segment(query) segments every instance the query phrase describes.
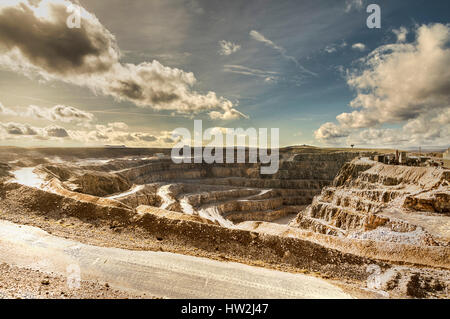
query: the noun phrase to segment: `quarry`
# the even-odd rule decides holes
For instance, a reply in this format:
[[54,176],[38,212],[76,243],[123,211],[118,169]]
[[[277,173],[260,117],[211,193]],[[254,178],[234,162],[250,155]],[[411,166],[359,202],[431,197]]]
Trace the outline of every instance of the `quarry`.
[[208,258],[225,262],[229,261],[287,272],[320,277],[352,291],[382,298],[448,298],[450,282],[450,170],[444,166],[391,165],[376,160],[384,154],[378,150],[324,149],[309,147],[292,147],[279,149],[279,170],[273,175],[261,174],[261,164],[255,163],[173,163],[168,149],[110,148],[38,149],[4,148],[0,154],[0,219],[18,224],[38,227],[56,236],[99,246],[122,248],[135,251],[165,251]]

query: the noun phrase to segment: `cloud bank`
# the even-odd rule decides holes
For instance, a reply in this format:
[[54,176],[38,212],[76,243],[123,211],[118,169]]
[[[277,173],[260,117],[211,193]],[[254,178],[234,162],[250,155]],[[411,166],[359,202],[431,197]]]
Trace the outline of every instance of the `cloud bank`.
[[87,87],[97,94],[111,96],[120,101],[130,101],[140,107],[147,107],[158,110],[168,110],[184,114],[191,113],[209,112],[212,117],[217,117],[217,113],[222,114],[221,118],[232,119],[244,117],[242,113],[235,109],[232,102],[225,98],[217,96],[215,92],[199,93],[192,88],[197,83],[194,74],[175,68],[166,67],[156,60],[135,65],[120,62],[121,55],[114,35],[107,30],[94,15],[81,8],[81,28],[69,28],[66,23],[69,16],[67,9],[72,3],[67,0],[10,0],[0,4],[0,66],[31,76],[37,75],[46,80],[57,80],[76,85]]
[[109,123],[106,125],[96,125],[92,130],[70,130],[58,125],[53,124],[45,127],[37,127],[27,124],[12,122],[4,123],[0,121],[0,141],[15,141],[19,140],[23,142],[31,140],[34,141],[58,141],[73,142],[85,145],[100,145],[121,144],[129,146],[137,146],[141,147],[156,146],[160,147],[171,146],[176,142],[171,138],[171,132],[161,132],[157,135],[144,132],[129,132],[126,124],[121,122]]
[[[85,145],[123,144],[129,146],[137,146],[141,147],[150,146],[170,146],[175,142],[171,137],[171,132],[166,131],[160,132],[156,135],[145,132],[133,132],[125,122],[113,122],[105,124],[96,124],[96,119],[91,113],[72,107],[59,105],[49,108],[33,105],[28,106],[25,110],[19,111],[6,107],[0,102],[0,115],[9,116],[26,119],[39,119],[54,122],[60,122],[83,127],[75,129],[69,129],[57,124],[53,124],[46,126],[37,127],[26,123],[18,123],[13,121],[7,122],[0,121],[0,141],[49,141],[57,141],[74,142]],[[224,116],[220,112],[218,116]]]
[[[347,80],[348,85],[356,91],[356,96],[349,104],[355,111],[348,113],[343,113],[337,116],[337,123],[325,123],[315,133],[315,138],[325,143],[343,143],[342,138],[346,138],[347,144],[352,142],[368,144],[372,143],[411,144],[423,144],[440,143],[447,144],[450,139],[449,130],[450,120],[450,49],[448,45],[450,40],[450,25],[437,24],[419,26],[414,30],[416,37],[415,41],[411,43],[403,43],[404,39],[402,35],[408,33],[402,30],[397,43],[384,45],[376,49],[365,58],[361,60],[362,69],[348,73]],[[381,127],[388,124],[404,126],[396,129],[386,129]]]
[[8,116],[26,117],[38,119],[42,119],[47,120],[53,122],[59,122],[68,123],[87,126],[91,124],[95,119],[93,114],[79,109],[74,107],[62,105],[57,105],[53,107],[49,108],[39,106],[35,105],[30,105],[23,111],[16,110],[3,106],[0,102],[0,114]]

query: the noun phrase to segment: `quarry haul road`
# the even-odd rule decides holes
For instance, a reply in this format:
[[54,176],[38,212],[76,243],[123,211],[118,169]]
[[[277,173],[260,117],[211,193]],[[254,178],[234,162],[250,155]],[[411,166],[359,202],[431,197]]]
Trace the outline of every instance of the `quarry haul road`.
[[300,274],[293,274],[230,262],[223,262],[202,258],[163,252],[138,251],[92,246],[53,236],[38,228],[14,224],[6,221],[0,221],[0,261],[12,265],[67,276],[75,264],[81,271],[81,279],[108,283],[111,287],[166,298],[212,298],[352,298],[339,288],[321,279]]

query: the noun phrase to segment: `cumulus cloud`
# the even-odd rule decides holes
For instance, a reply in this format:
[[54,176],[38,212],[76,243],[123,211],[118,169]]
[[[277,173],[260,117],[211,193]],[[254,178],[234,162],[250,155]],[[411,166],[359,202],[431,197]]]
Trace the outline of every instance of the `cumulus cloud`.
[[324,124],[316,131],[314,133],[315,138],[322,141],[335,141],[341,139],[339,138],[347,137],[350,131],[346,128],[335,124],[330,122],[328,122]]
[[11,122],[7,123],[0,123],[0,127],[3,129],[4,133],[11,135],[24,135],[33,136],[38,134],[38,130],[31,126],[27,124],[23,124]]
[[39,119],[43,119],[56,122],[57,121],[65,123],[88,124],[94,121],[94,116],[92,113],[86,112],[74,107],[59,105],[49,108],[42,107],[34,105],[30,105],[25,112],[21,113],[22,116],[26,116],[33,117]]
[[44,129],[46,133],[47,136],[52,137],[64,138],[69,136],[65,128],[58,126],[54,125],[50,125],[52,126],[49,126]]
[[[37,127],[27,124],[12,122],[5,123],[0,122],[0,140],[41,140],[53,141],[62,140],[80,143],[86,145],[124,144],[128,146],[137,146],[141,147],[148,146],[170,146],[175,142],[171,137],[171,132],[164,131],[157,135],[146,132],[137,132],[129,131],[129,126],[123,122],[111,122],[104,125],[100,124],[94,125],[95,118],[89,113],[84,112],[75,108],[56,106],[52,108],[43,108],[36,106],[30,106],[23,112],[19,112],[6,108],[0,102],[0,114],[11,113],[16,116],[29,117],[69,123],[79,120],[88,120],[90,125],[84,125],[84,129],[79,129],[71,130],[61,126],[53,124],[45,127]],[[227,110],[223,114],[218,112],[218,118],[223,119],[229,119],[221,117],[235,116],[229,113],[235,110]]]
[[249,34],[250,34],[251,38],[266,45],[267,46],[272,48],[279,52],[283,58],[294,63],[295,65],[305,73],[312,75],[317,76],[317,74],[313,72],[308,70],[300,64],[296,58],[292,56],[288,55],[286,49],[281,46],[278,45],[264,36],[263,34],[255,30],[251,30]]
[[61,140],[79,143],[83,145],[90,145],[123,144],[129,146],[144,147],[148,146],[163,147],[168,147],[176,143],[171,137],[171,132],[165,131],[161,132],[157,135],[145,132],[132,132],[124,131],[126,124],[121,122],[111,123],[107,125],[96,125],[94,129],[90,130],[69,130],[61,126],[53,125],[45,127],[35,127],[28,124],[17,123],[13,122],[5,123],[0,122],[0,140],[18,140],[22,141],[31,140],[39,140],[56,141]]
[[422,115],[417,118],[407,121],[401,128],[370,128],[352,132],[345,140],[347,144],[396,146],[402,145],[409,146],[427,145],[438,146],[447,146],[450,139],[450,109],[446,109],[443,113],[440,111]]
[[162,132],[158,135],[145,132],[128,132],[129,128],[127,124],[122,122],[113,122],[106,125],[96,125],[94,130],[89,131],[71,130],[67,132],[72,140],[84,143],[118,144],[124,144],[128,146],[167,146],[174,143],[174,141],[167,138],[171,136],[171,132]]
[[96,93],[112,96],[118,100],[130,101],[141,107],[148,107],[158,110],[169,110],[180,113],[197,113],[206,111],[225,112],[233,108],[233,103],[213,92],[202,94],[193,89],[196,79],[193,73],[164,66],[156,60],[139,64],[125,64],[120,62],[121,55],[114,36],[105,28],[95,16],[81,7],[81,28],[68,28],[66,22],[69,15],[66,11],[71,2],[67,0],[43,0],[39,1],[23,0],[15,0],[0,3],[0,65],[29,76],[38,75],[46,80],[58,80],[81,86],[86,86]]
[[[347,136],[347,140],[353,139],[367,142],[371,139],[391,142],[395,140],[402,143],[408,138],[410,142],[419,143],[436,143],[441,142],[447,144],[450,137],[449,133],[450,119],[449,113],[450,103],[450,50],[448,46],[450,39],[450,25],[437,24],[419,26],[415,31],[416,39],[413,43],[404,43],[400,42],[384,45],[376,49],[365,58],[361,60],[362,66],[361,70],[350,72],[347,79],[348,85],[356,91],[356,96],[349,105],[357,110],[349,113],[343,113],[337,116],[338,124],[326,123],[316,132],[316,138],[324,142],[329,142]],[[400,129],[384,129],[380,127],[385,124],[403,124]],[[335,132],[344,132],[343,136],[335,136]]]
[[4,123],[0,122],[0,140],[11,139],[20,139],[29,138],[36,139],[61,138],[65,138],[69,136],[69,135],[65,128],[59,126],[53,125],[41,128],[42,127],[35,127],[28,124],[17,123],[13,122]]
[[[446,46],[450,38],[450,26],[441,24],[420,26],[416,31],[417,39],[414,43],[406,44],[395,44],[385,45],[376,49],[364,60],[364,71],[350,74],[347,82],[357,93],[357,97],[350,103],[353,108],[363,108],[356,113],[361,119],[370,118],[375,118],[378,123],[398,122],[414,118],[424,113],[437,108],[441,109],[448,108],[450,104],[450,70],[448,66],[450,62],[450,49]],[[357,124],[353,126],[365,126],[362,124]]]
[[148,142],[154,142],[158,140],[158,138],[153,135],[149,134],[143,134],[141,133],[137,135],[138,138],[143,141]]
[[356,50],[363,51],[367,48],[366,47],[363,43],[356,43],[352,45],[352,49]]
[[220,48],[218,52],[219,52],[220,55],[224,55],[227,56],[240,50],[241,46],[232,42],[224,40],[220,40],[219,43]]
[[42,119],[54,122],[59,122],[76,124],[81,125],[90,125],[95,119],[93,114],[79,109],[74,107],[62,105],[57,105],[53,107],[48,108],[35,105],[30,105],[24,110],[16,110],[3,106],[0,102],[0,114],[12,116],[27,117],[38,119]]
[[408,30],[404,27],[403,26],[398,29],[394,29],[393,32],[396,36],[397,38],[397,42],[405,42],[408,32]]
[[169,133],[164,132],[158,135],[142,132],[130,132],[114,130],[111,126],[96,127],[96,130],[88,131],[69,131],[69,135],[73,140],[85,143],[117,144],[124,144],[128,146],[169,146],[175,142],[169,138]]
[[114,129],[121,131],[127,131],[129,127],[128,126],[126,123],[120,122],[115,122],[111,123],[108,123],[108,126]]

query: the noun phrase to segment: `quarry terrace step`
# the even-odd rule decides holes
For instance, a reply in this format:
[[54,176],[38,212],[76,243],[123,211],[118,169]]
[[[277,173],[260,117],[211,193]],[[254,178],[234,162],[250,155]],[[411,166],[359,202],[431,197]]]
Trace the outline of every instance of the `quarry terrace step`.
[[224,185],[238,187],[270,188],[297,189],[316,189],[320,191],[320,189],[330,184],[332,180],[323,180],[301,179],[280,180],[276,179],[253,179],[241,177],[229,177],[225,178],[207,178],[201,179],[201,183],[205,185],[207,184],[212,185]]
[[266,199],[260,200],[255,200],[237,199],[211,205],[209,205],[215,207],[223,214],[232,211],[240,211],[242,212],[256,210],[260,211],[269,210],[275,209],[283,206],[283,199],[279,197],[279,198]]
[[323,220],[303,215],[299,215],[291,224],[296,227],[301,228],[307,230],[311,230],[318,233],[327,235],[344,237],[347,233],[345,231],[337,227],[331,225],[327,223]]
[[271,222],[273,221],[289,215],[293,213],[297,213],[301,209],[291,206],[287,206],[282,208],[270,210],[258,211],[245,211],[247,212],[239,211],[232,211],[224,213],[223,217],[231,221],[236,224],[241,222],[248,221],[262,221]]

